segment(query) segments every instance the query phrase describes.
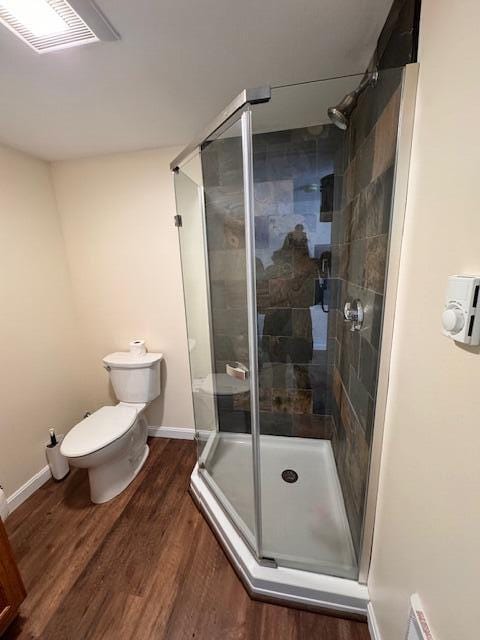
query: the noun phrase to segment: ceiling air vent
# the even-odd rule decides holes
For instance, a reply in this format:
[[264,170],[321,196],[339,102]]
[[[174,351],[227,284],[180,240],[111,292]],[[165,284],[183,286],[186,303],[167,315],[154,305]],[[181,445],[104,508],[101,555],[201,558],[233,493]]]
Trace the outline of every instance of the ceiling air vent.
[[120,39],[118,35],[94,3],[89,0],[36,0],[0,0],[0,22],[38,53],[43,53],[101,41]]

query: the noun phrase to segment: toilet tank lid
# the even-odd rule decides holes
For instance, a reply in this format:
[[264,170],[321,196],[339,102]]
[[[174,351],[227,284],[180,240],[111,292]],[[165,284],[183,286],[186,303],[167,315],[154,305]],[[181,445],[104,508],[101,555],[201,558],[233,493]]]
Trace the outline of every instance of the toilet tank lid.
[[115,368],[143,368],[150,367],[155,363],[163,359],[163,354],[159,353],[152,353],[148,352],[144,354],[138,355],[127,352],[115,352],[108,355],[103,358],[103,363],[108,366]]

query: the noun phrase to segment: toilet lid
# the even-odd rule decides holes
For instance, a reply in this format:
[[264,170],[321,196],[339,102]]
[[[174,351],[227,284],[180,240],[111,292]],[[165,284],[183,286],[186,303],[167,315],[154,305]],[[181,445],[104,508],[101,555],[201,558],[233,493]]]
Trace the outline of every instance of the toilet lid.
[[118,404],[114,406],[106,406],[99,409],[76,425],[67,433],[61,445],[61,454],[70,458],[84,456],[93,453],[112,443],[126,433],[136,420],[137,410],[133,407]]

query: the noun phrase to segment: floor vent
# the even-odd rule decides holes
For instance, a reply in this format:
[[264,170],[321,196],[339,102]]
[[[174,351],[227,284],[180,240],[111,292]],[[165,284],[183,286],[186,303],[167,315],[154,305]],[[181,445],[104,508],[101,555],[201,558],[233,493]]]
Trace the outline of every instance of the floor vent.
[[411,607],[408,628],[406,638],[406,640],[435,640],[431,631],[424,612],[423,607],[418,594],[413,594],[411,597]]

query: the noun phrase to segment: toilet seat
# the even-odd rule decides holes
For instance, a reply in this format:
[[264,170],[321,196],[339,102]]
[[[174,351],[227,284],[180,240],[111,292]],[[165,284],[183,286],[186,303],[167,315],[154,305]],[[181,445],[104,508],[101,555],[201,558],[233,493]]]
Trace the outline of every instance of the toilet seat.
[[138,412],[136,408],[123,404],[119,404],[115,406],[104,406],[74,426],[67,434],[63,440],[61,449],[63,455],[69,458],[74,458],[88,455],[105,447],[121,437],[130,429],[135,422]]

